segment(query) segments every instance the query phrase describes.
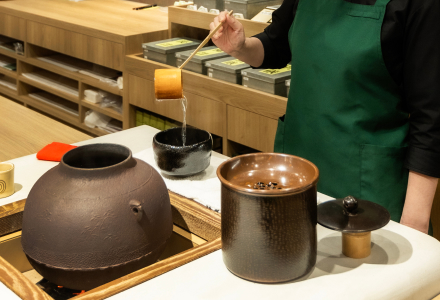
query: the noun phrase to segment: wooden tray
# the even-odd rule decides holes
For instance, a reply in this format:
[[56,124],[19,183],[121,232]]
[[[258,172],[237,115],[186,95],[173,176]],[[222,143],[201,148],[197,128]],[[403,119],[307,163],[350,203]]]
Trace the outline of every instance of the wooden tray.
[[[173,245],[168,247],[166,256],[173,255],[156,263],[72,298],[76,300],[93,299],[103,299],[109,297],[176,268],[206,255],[221,248],[220,214],[213,211],[194,201],[173,193],[169,191],[174,225],[173,231],[174,239]],[[53,299],[24,275],[22,271],[29,269],[23,261],[16,254],[13,258],[4,258],[0,256],[0,281],[20,297],[24,299]],[[9,233],[20,230],[25,200],[22,200],[0,207],[0,236],[4,236],[3,242],[9,242],[13,247],[18,248],[20,232]],[[176,236],[188,240],[187,244],[177,241]],[[3,241],[0,238],[0,246]],[[185,251],[172,255],[183,250]]]

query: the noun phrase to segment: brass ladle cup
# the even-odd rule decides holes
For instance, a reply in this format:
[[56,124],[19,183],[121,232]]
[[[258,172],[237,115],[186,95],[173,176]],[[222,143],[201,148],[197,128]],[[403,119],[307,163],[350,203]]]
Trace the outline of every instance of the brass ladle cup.
[[[218,30],[223,24],[222,21],[205,39],[185,61],[182,65],[175,69],[156,69],[154,82],[155,94],[157,100],[176,99],[183,99],[183,94],[182,71],[184,67],[193,57],[211,38]],[[230,16],[234,12],[231,10],[228,14]]]

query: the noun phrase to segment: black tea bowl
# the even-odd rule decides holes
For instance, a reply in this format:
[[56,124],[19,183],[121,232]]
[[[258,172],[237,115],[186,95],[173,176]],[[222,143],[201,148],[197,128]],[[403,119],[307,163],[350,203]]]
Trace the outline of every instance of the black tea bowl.
[[206,131],[197,128],[187,127],[186,132],[186,142],[184,147],[182,140],[182,127],[177,127],[162,131],[156,134],[153,139],[153,144],[154,158],[158,166],[164,174],[175,176],[187,176],[196,174],[205,170],[210,164],[211,153],[213,144],[212,138],[210,133]]

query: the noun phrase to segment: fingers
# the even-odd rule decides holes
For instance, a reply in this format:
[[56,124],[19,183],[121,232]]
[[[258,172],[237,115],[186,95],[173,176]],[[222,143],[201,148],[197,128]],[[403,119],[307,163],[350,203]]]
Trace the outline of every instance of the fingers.
[[221,21],[220,22],[219,17],[216,17],[214,20],[214,26],[217,27],[218,25]]
[[233,16],[226,15],[227,24],[235,31],[239,30],[243,27],[241,23]]
[[212,32],[215,28],[214,22],[211,22],[209,26],[210,28],[210,32]]
[[[212,36],[212,39],[215,40],[219,39],[222,35],[223,27],[219,28],[216,33]],[[216,27],[213,22],[210,25],[210,31],[212,32],[215,28]]]
[[219,20],[219,22],[223,22],[225,21],[227,17],[227,13],[228,13],[227,11],[223,11],[215,18]]
[[223,24],[213,36],[212,39],[215,40],[219,39],[222,35],[225,30],[227,29],[231,22],[234,24],[235,28],[238,29],[243,26],[237,21],[236,21],[234,17],[230,16],[229,16],[227,11],[222,11],[218,16],[214,18],[213,22],[210,23],[210,31],[212,32],[220,23],[224,22]]
[[[211,22],[210,27],[210,28],[212,32],[221,22],[219,19],[219,17],[216,17],[212,23]],[[220,38],[224,29],[222,25],[214,35],[213,34],[213,39],[217,39]],[[211,28],[211,24],[213,25]]]

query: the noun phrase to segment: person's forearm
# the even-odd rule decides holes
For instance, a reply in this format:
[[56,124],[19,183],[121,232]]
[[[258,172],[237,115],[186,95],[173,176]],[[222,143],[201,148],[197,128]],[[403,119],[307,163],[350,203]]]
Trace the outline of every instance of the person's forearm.
[[425,233],[428,233],[430,216],[433,200],[437,186],[438,180],[439,179],[411,171],[410,170],[408,181],[407,193],[400,223],[418,230]]
[[246,38],[244,45],[238,51],[234,51],[231,53],[227,53],[234,57],[254,67],[258,67],[263,64],[264,56],[264,48],[262,43],[259,39],[254,37],[249,37],[251,38]]

